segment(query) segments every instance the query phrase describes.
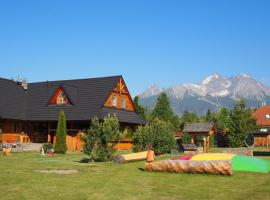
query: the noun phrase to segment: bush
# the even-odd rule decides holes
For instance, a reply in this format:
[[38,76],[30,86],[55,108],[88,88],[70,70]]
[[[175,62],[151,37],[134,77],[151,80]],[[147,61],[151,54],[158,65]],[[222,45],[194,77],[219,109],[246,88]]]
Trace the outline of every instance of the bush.
[[191,143],[191,139],[190,135],[186,132],[182,134],[184,135],[181,136],[181,142],[184,144],[190,144]]
[[50,143],[46,143],[42,145],[42,147],[44,151],[44,153],[46,153],[47,154],[49,150],[53,149],[53,145]]
[[59,117],[57,127],[56,138],[55,149],[54,147],[55,153],[65,154],[67,150],[66,139],[66,119],[64,111],[61,111],[59,115]]
[[156,118],[155,118],[144,127],[140,126],[134,134],[133,139],[133,151],[136,152],[147,150],[149,144],[152,144],[154,148],[156,154],[160,154],[170,152],[171,149],[175,147],[176,143],[174,138],[174,134],[173,127],[171,123],[162,121]]

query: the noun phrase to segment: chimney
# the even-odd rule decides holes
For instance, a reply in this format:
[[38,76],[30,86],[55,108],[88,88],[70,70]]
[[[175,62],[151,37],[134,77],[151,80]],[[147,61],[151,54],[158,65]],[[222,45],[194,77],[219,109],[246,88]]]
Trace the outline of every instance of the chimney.
[[25,90],[29,89],[28,88],[28,83],[26,79],[23,79],[21,83],[21,85],[24,89]]

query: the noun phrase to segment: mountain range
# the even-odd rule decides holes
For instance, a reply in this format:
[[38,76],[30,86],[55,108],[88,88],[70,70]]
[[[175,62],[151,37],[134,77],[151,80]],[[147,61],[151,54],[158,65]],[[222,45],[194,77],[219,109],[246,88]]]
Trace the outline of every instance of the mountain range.
[[246,74],[242,73],[238,75],[229,77],[222,76],[218,73],[214,73],[206,78],[204,80],[197,84],[188,83],[180,84],[167,88],[162,88],[158,85],[154,85],[150,86],[147,90],[138,95],[140,99],[140,103],[146,107],[153,108],[155,105],[158,96],[161,92],[165,92],[168,96],[170,100],[172,108],[177,114],[182,115],[186,111],[194,112],[200,115],[205,115],[209,108],[212,112],[216,112],[222,107],[232,108],[235,100],[242,98],[246,100],[247,105],[252,108],[256,107],[270,103],[270,87],[263,84],[252,77]]

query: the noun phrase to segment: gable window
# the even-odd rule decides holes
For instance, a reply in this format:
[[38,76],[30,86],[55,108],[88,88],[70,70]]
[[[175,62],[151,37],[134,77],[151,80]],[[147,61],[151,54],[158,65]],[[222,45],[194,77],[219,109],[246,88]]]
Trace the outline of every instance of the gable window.
[[113,96],[112,99],[112,106],[116,107],[117,105],[117,96]]
[[49,103],[49,105],[70,105],[71,103],[67,95],[63,89],[64,88],[59,87],[61,88],[58,88],[54,95],[52,97]]
[[126,100],[127,99],[123,98],[121,100],[121,108],[125,109],[126,107]]
[[266,119],[270,119],[270,114],[266,114]]
[[57,98],[56,103],[57,105],[61,105],[68,104],[68,100],[66,96],[63,91],[61,91]]

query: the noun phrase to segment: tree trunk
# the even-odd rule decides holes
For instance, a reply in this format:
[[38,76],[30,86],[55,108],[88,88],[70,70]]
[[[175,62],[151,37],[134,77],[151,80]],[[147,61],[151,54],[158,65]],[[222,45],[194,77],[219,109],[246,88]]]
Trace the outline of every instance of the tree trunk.
[[231,161],[221,160],[223,161],[199,161],[179,160],[165,160],[153,163],[149,163],[145,165],[144,169],[148,171],[163,171],[181,173],[179,172],[190,173],[202,173],[215,174],[228,175],[232,175],[232,166]]

